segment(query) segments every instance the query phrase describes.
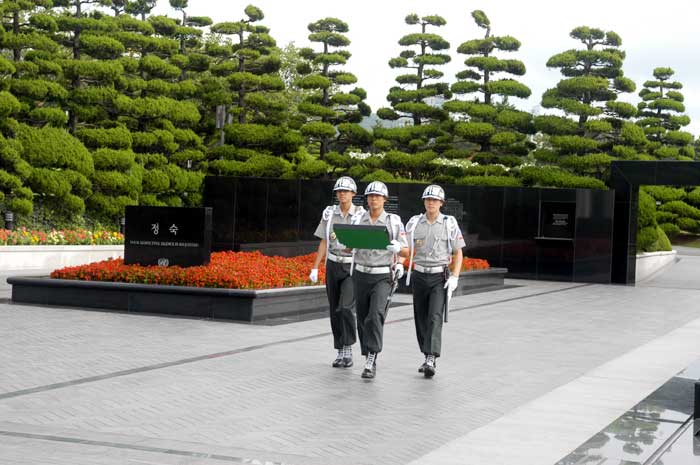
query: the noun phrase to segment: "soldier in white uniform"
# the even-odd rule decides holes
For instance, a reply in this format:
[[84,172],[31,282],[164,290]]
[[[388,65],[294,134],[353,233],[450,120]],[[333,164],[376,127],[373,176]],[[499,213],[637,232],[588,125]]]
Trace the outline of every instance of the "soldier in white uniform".
[[338,241],[333,228],[333,224],[349,224],[353,215],[358,215],[365,212],[364,207],[353,205],[352,200],[357,190],[356,184],[352,178],[345,176],[336,181],[334,188],[339,205],[329,206],[324,209],[321,220],[314,235],[321,239],[309,278],[315,284],[318,280],[318,269],[322,259],[326,256],[326,289],[330,307],[330,320],[334,343],[334,347],[337,351],[336,357],[331,366],[338,368],[346,368],[353,366],[352,347],[356,340],[356,325],[353,310],[355,304],[353,284],[350,275],[350,266],[352,259],[351,251]]
[[393,279],[399,279],[403,274],[403,259],[408,253],[404,227],[399,216],[384,211],[384,205],[388,197],[388,188],[383,182],[374,181],[367,186],[365,194],[369,210],[360,216],[354,217],[352,223],[360,225],[380,225],[386,227],[391,241],[386,250],[354,249],[354,270],[352,274],[355,292],[358,332],[362,354],[368,358],[361,377],[372,379],[376,374],[376,359],[383,347],[383,328],[386,316],[385,309]]
[[[419,370],[426,377],[433,377],[436,372],[436,359],[441,354],[441,336],[444,313],[447,309],[446,305],[457,286],[463,258],[462,249],[466,245],[456,219],[452,216],[442,214],[440,210],[445,201],[445,192],[440,186],[430,185],[424,191],[422,197],[425,209],[425,213],[411,217],[406,226],[410,252],[409,268],[407,278],[407,284],[412,283],[413,289],[414,319],[419,348],[426,358]],[[411,270],[413,263],[415,269]]]

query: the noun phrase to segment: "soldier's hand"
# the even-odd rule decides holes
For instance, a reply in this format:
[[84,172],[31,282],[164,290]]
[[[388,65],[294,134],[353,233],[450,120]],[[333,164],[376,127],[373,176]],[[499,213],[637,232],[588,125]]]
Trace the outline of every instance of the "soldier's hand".
[[453,292],[457,287],[459,278],[455,276],[450,276],[445,283],[444,288],[447,289],[448,296],[451,297]]
[[337,247],[344,250],[349,250],[347,246],[339,242],[337,242]]
[[396,280],[400,279],[404,276],[405,272],[404,271],[404,267],[401,263],[397,263],[394,268],[395,278]]
[[312,283],[316,284],[318,281],[318,269],[315,268],[311,270],[309,277],[309,279]]
[[390,244],[386,246],[386,250],[387,250],[395,254],[399,253],[400,252],[402,247],[400,242],[397,240],[392,240]]

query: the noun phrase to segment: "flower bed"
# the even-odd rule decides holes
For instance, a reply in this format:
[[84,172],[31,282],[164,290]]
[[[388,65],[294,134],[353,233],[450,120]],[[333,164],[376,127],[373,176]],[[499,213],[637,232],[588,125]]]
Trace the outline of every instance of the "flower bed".
[[[51,278],[11,277],[7,280],[12,286],[12,301],[48,305],[120,310],[130,312],[142,312],[245,321],[256,321],[268,318],[327,311],[328,303],[323,282],[325,268],[319,270],[320,283],[314,287],[308,280],[308,273],[313,264],[314,254],[287,258],[266,256],[259,252],[212,252],[210,265],[187,268],[127,265],[120,258],[59,269],[51,273]],[[507,270],[498,268],[491,270],[485,260],[465,259],[463,277],[455,295],[499,288],[503,286],[503,277]]]
[[[212,288],[245,289],[267,289],[311,285],[308,275],[313,264],[314,254],[288,258],[266,256],[259,252],[225,252],[212,252],[210,265],[183,268],[175,266],[171,267],[124,265],[123,259],[109,260],[57,270],[51,273],[51,278],[77,280],[169,285]],[[325,268],[319,270],[320,285],[324,283]]]
[[481,259],[471,258],[465,257],[463,259],[461,272],[465,271],[484,270],[491,268],[487,260]]
[[116,245],[124,243],[124,237],[121,233],[109,231],[91,231],[82,229],[76,230],[52,230],[48,232],[19,228],[15,230],[0,229],[0,245],[96,245]]

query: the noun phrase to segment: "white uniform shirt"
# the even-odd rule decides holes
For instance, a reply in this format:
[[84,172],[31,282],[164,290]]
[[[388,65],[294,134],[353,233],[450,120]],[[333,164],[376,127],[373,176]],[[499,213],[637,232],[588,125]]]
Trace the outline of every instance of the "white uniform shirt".
[[[441,213],[434,223],[430,224],[425,214],[416,216],[410,219],[408,236],[413,238],[415,254],[412,262],[425,267],[432,267],[450,264],[452,254],[456,249],[460,249],[466,246],[463,236],[455,218]],[[414,229],[412,222],[417,221]]]

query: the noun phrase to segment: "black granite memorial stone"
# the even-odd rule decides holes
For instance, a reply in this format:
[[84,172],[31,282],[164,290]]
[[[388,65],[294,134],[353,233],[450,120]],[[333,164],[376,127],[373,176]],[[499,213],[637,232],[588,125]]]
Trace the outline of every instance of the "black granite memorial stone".
[[[523,188],[444,185],[447,199],[442,211],[457,218],[467,244],[463,252],[465,256],[487,260],[493,268],[508,267],[508,277],[518,278],[603,283],[610,283],[614,202],[612,190]],[[213,233],[215,250],[258,250],[268,255],[299,255],[315,251],[319,244],[314,234],[324,207],[337,203],[333,190],[334,180],[291,180],[247,178],[207,177],[205,181],[205,206],[214,207],[215,223]],[[391,197],[385,205],[387,212],[398,213],[404,223],[412,216],[424,212],[422,196],[425,185],[416,183],[386,183]],[[540,220],[541,205],[561,206],[562,201],[564,210],[550,213],[548,223],[543,225]],[[358,182],[358,192],[354,199],[356,205],[367,206],[362,194],[368,183]],[[552,244],[536,239],[545,235],[562,236],[560,241],[549,240]]]
[[212,208],[189,208],[167,207],[127,206],[126,211],[125,247],[124,258],[125,264],[172,266],[194,266],[208,264],[210,260],[212,225]]

